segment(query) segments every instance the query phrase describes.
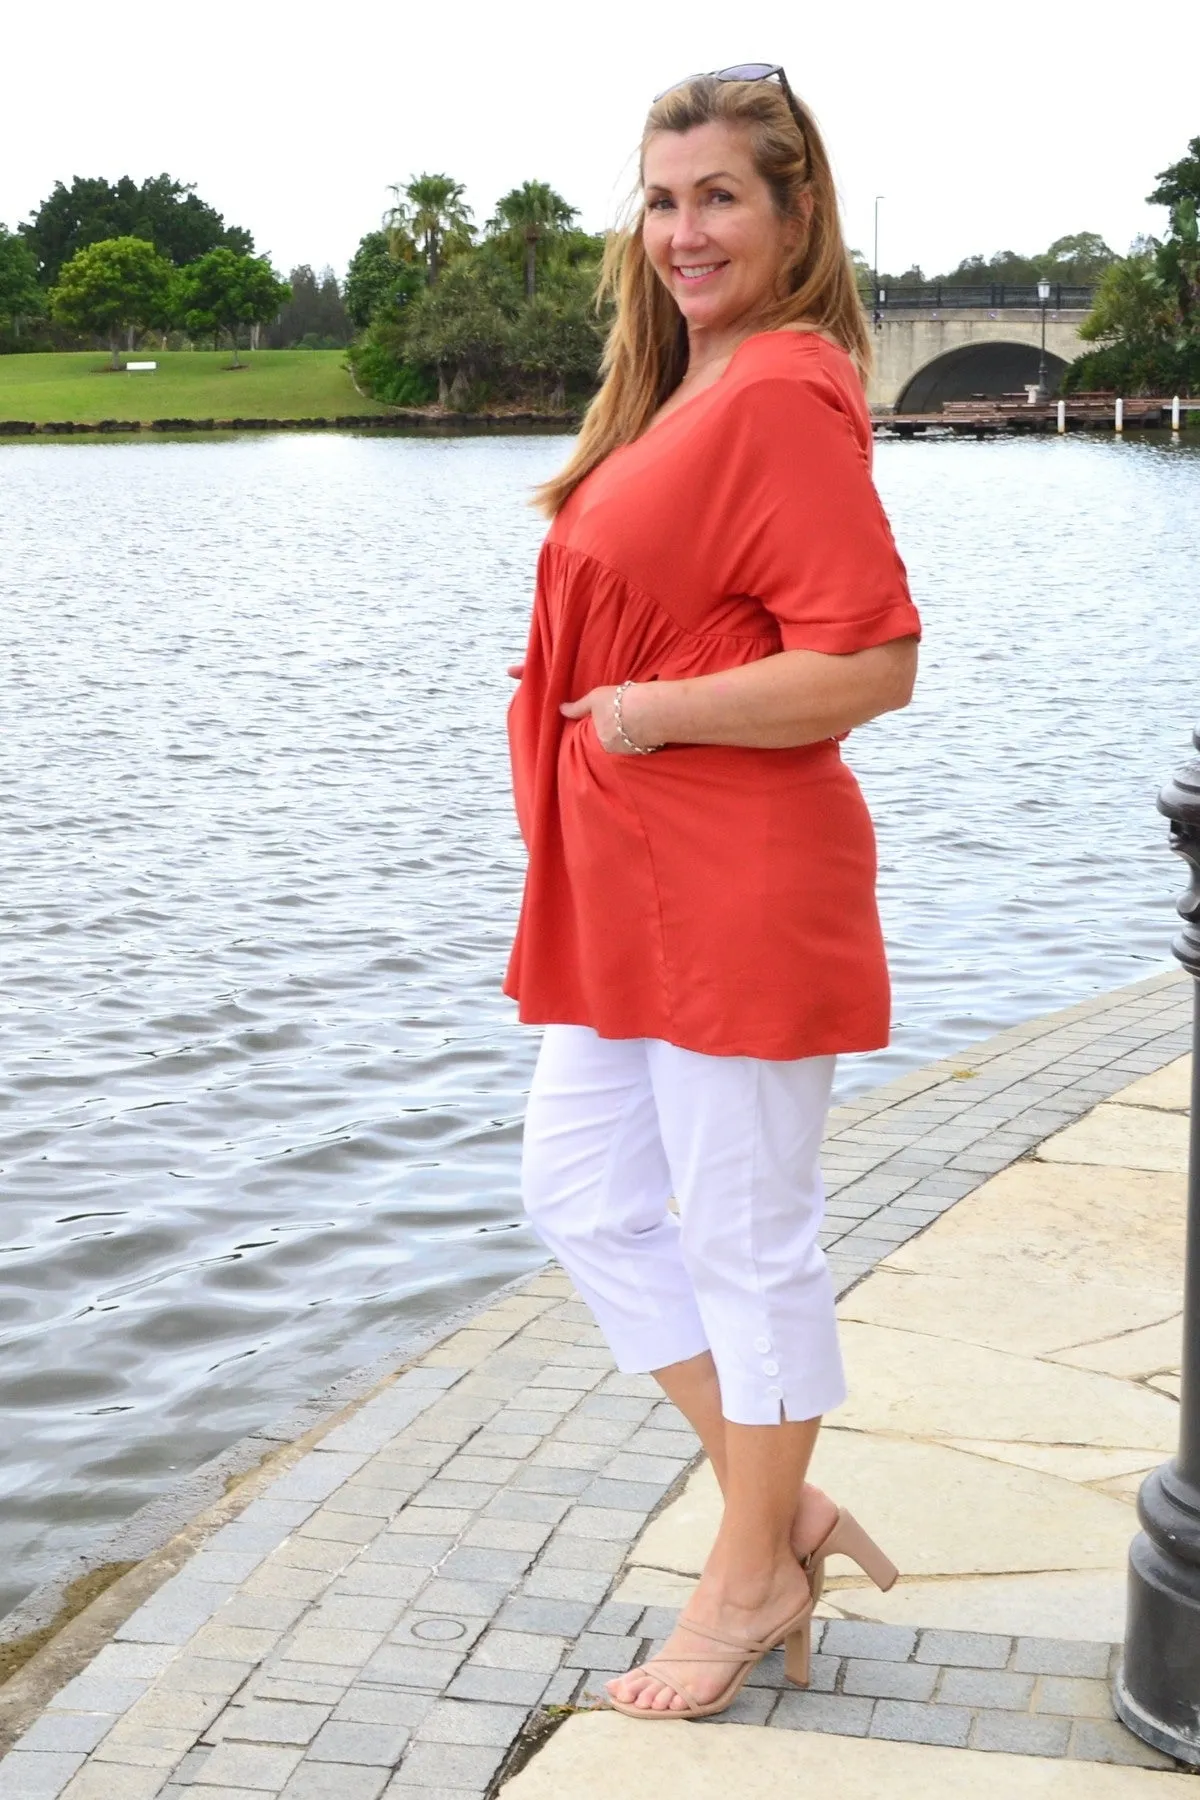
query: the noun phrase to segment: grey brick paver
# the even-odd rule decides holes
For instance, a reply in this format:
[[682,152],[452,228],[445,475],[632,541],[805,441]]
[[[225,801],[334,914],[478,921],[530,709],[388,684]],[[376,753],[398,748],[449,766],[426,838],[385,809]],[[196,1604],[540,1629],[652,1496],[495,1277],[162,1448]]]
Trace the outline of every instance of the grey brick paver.
[[791,1729],[810,1730],[847,1736],[865,1737],[869,1730],[874,1708],[880,1703],[873,1699],[821,1693],[790,1691],[782,1693],[770,1718],[770,1725]]
[[1061,1757],[1067,1753],[1071,1727],[1069,1720],[1050,1717],[1038,1717],[1015,1712],[982,1711],[976,1714],[968,1738],[968,1748],[1047,1757]]
[[927,1701],[932,1697],[938,1670],[929,1666],[906,1662],[873,1661],[853,1659],[846,1663],[843,1681],[843,1692],[847,1694],[918,1701]]
[[231,1707],[218,1719],[212,1730],[212,1736],[219,1741],[228,1739],[304,1746],[311,1742],[330,1714],[331,1705],[254,1699],[248,1705]]
[[57,1800],[63,1789],[85,1762],[83,1751],[74,1753],[13,1749],[0,1764],[0,1800]]
[[905,1662],[910,1658],[917,1643],[917,1631],[912,1628],[845,1620],[829,1620],[826,1625],[819,1644],[824,1655],[858,1657],[871,1660]]
[[421,1742],[442,1742],[507,1747],[517,1736],[528,1716],[528,1707],[459,1700],[443,1700],[435,1704],[422,1724],[419,1735]]
[[603,1600],[611,1583],[611,1575],[607,1572],[539,1565],[531,1571],[522,1584],[518,1596],[550,1600],[586,1602],[594,1609]]
[[204,1775],[206,1784],[267,1790],[275,1794],[283,1787],[303,1756],[303,1751],[297,1748],[224,1741],[214,1749],[205,1766]]
[[[294,1772],[278,1800],[378,1800],[389,1779],[389,1770],[361,1765],[305,1762]],[[209,1790],[201,1787],[189,1791],[196,1800],[208,1800]],[[220,1800],[215,1793],[212,1800]]]
[[1130,1765],[1153,1769],[1170,1769],[1175,1766],[1172,1760],[1141,1740],[1114,1720],[1087,1719],[1073,1723],[1067,1755],[1072,1758],[1087,1761]]
[[972,1719],[971,1711],[964,1707],[943,1706],[890,1699],[880,1699],[876,1704],[868,1735],[873,1737],[952,1747],[965,1747]]
[[338,1703],[332,1715],[334,1720],[367,1724],[398,1725],[414,1728],[422,1722],[435,1702],[431,1695],[402,1689],[372,1687],[355,1683]]
[[546,1690],[549,1677],[542,1672],[467,1664],[445,1688],[446,1697],[530,1706],[537,1704]]
[[1003,1635],[931,1629],[921,1631],[916,1654],[918,1662],[940,1663],[964,1667],[1003,1669],[1008,1662],[1012,1649],[1012,1639]]
[[935,1697],[942,1703],[984,1708],[1023,1711],[1028,1708],[1034,1686],[1034,1677],[1001,1670],[973,1668],[946,1668]]
[[14,1752],[46,1752],[64,1754],[81,1754],[91,1751],[116,1721],[118,1715],[111,1713],[80,1713],[47,1712],[14,1744]]
[[481,1787],[489,1781],[504,1758],[505,1750],[499,1746],[436,1742],[432,1743],[415,1742],[405,1757],[393,1785],[424,1790],[439,1787]]
[[1038,1680],[1033,1703],[1035,1712],[1059,1714],[1078,1718],[1111,1719],[1114,1715],[1110,1689],[1105,1681],[1071,1677],[1043,1676]]
[[1107,1645],[1032,1637],[1020,1637],[1017,1642],[1011,1667],[1016,1671],[1038,1674],[1102,1678],[1107,1674],[1111,1647]]
[[308,1760],[352,1764],[367,1764],[394,1769],[412,1735],[406,1726],[357,1721],[333,1720],[324,1726],[309,1747],[307,1754]]
[[565,1638],[573,1637],[582,1631],[595,1609],[594,1601],[578,1601],[538,1597],[525,1593],[508,1600],[497,1612],[495,1622],[500,1629],[522,1632],[550,1633]]

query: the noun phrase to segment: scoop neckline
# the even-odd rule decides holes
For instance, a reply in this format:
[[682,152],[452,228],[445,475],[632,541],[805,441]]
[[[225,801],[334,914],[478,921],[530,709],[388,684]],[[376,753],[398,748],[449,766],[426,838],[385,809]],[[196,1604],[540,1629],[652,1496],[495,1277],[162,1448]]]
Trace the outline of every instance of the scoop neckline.
[[768,338],[784,336],[802,340],[821,337],[816,329],[799,330],[785,325],[749,334],[734,349],[724,370],[709,386],[685,400],[659,425],[649,424],[629,445],[645,442],[656,430],[663,429],[673,419],[680,416],[695,404],[708,398],[717,392],[730,374],[742,351],[751,344]]

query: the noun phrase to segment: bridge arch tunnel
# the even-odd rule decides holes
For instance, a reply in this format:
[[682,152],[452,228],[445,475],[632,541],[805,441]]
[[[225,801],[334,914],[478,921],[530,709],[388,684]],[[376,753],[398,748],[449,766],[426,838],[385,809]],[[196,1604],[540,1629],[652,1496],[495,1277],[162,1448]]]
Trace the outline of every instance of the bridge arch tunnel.
[[[982,394],[990,398],[1018,392],[1038,380],[1040,352],[1038,346],[1019,342],[987,341],[959,346],[932,359],[910,377],[896,399],[895,410],[900,413],[931,413],[939,411],[949,400],[966,400]],[[1047,387],[1051,393],[1056,391],[1068,361],[1046,350]]]

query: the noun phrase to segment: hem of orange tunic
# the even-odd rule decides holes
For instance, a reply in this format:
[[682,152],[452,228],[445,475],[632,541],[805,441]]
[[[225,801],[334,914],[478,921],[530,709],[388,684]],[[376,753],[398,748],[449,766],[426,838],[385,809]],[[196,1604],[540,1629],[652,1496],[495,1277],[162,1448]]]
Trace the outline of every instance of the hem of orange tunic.
[[686,1041],[664,1029],[656,1031],[602,1029],[589,1017],[565,1015],[563,1009],[556,1008],[545,1016],[539,1016],[521,1006],[518,996],[505,987],[502,991],[518,1003],[518,1019],[521,1024],[537,1027],[561,1024],[590,1028],[603,1040],[615,1042],[648,1039],[665,1042],[697,1054],[732,1057],[741,1056],[763,1061],[797,1061],[815,1057],[871,1053],[889,1047],[890,1032],[867,1032],[860,1038],[853,1034],[838,1034],[828,1037],[803,1038],[765,1047],[762,1041],[721,1043]]

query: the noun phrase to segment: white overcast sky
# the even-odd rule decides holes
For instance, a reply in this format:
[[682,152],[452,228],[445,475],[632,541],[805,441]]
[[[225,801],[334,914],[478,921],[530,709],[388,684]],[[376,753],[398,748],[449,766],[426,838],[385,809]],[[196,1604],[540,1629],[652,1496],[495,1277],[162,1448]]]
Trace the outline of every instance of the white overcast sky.
[[688,72],[754,58],[781,62],[822,123],[837,170],[850,241],[871,260],[875,195],[880,201],[880,267],[947,269],[972,252],[1037,251],[1065,232],[1096,230],[1121,252],[1139,232],[1163,230],[1166,215],[1143,204],[1155,176],[1200,132],[1200,0],[1007,0],[873,0],[816,6],[765,0],[569,4],[570,0],[359,1],[353,8],[259,0],[244,9],[162,9],[106,14],[72,0],[51,9],[11,8],[3,28],[8,79],[0,112],[0,222],[13,229],[62,178],[169,172],[244,227],[284,272],[299,261],[343,269],[363,233],[378,226],[390,184],[421,170],[449,172],[464,183],[477,220],[486,220],[498,195],[527,178],[548,180],[576,206],[587,229],[605,227],[629,185],[643,112],[653,92]]

